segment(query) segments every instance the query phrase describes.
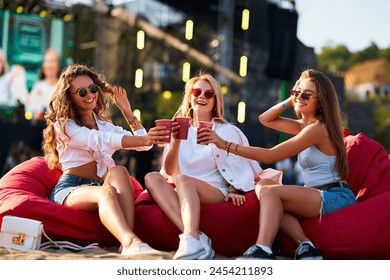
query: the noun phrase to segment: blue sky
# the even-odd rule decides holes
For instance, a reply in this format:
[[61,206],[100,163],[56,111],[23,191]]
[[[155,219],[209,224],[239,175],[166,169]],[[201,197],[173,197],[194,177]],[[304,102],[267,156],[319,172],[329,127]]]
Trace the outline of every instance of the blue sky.
[[320,52],[323,46],[328,45],[332,46],[342,44],[346,45],[350,51],[356,51],[361,50],[369,46],[373,42],[377,44],[379,48],[386,48],[390,47],[390,0],[296,0],[296,7],[299,15],[298,22],[298,38],[307,46],[314,47],[316,52]]

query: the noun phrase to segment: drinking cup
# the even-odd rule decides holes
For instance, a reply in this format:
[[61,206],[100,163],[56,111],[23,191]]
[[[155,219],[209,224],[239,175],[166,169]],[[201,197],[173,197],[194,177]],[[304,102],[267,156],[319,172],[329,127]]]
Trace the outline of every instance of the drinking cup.
[[156,127],[157,126],[165,126],[167,131],[170,131],[168,132],[167,132],[166,136],[170,136],[169,137],[165,139],[161,139],[160,138],[159,143],[170,143],[171,139],[172,127],[172,120],[168,119],[158,119],[160,120],[155,120]]
[[188,138],[188,131],[190,124],[190,117],[175,117],[173,122],[177,122],[180,126],[178,130],[177,129],[176,139],[185,140]]
[[[197,133],[199,134],[200,129],[204,127],[208,127],[208,128],[212,129],[213,125],[211,122],[203,121],[198,121],[197,124]],[[201,144],[198,140],[197,143],[197,144]]]

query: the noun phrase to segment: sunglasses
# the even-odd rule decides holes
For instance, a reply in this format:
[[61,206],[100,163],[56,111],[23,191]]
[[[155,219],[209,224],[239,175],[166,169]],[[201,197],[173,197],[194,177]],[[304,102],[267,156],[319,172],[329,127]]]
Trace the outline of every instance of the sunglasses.
[[304,100],[309,100],[311,98],[316,98],[318,97],[314,96],[311,94],[304,92],[293,90],[291,91],[291,95],[296,97],[297,99],[299,96]]
[[95,94],[98,92],[99,88],[100,87],[96,84],[93,83],[87,88],[82,87],[77,90],[76,93],[72,93],[74,94],[78,94],[80,97],[84,97],[88,94],[87,93],[89,89],[90,93]]
[[204,92],[204,96],[208,99],[212,98],[215,95],[214,91],[210,90],[203,91],[203,90],[199,88],[195,88],[191,90],[193,91],[192,92],[193,96],[198,97],[200,96],[202,92]]

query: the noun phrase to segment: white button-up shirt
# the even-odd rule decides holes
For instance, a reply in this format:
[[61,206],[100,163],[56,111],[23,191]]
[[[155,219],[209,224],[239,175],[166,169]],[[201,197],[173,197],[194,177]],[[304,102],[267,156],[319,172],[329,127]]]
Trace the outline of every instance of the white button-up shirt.
[[[97,162],[97,174],[99,177],[103,177],[107,170],[116,165],[112,158],[112,154],[119,149],[123,149],[122,144],[122,138],[124,135],[133,136],[131,132],[126,130],[107,121],[99,120],[95,117],[98,129],[90,129],[84,126],[78,126],[73,120],[69,119],[65,126],[65,132],[70,138],[67,137],[60,128],[61,124],[64,125],[64,120],[62,119],[54,125],[55,131],[57,135],[57,149],[59,156],[59,160],[62,166],[63,171],[86,164],[93,161]],[[152,145],[150,146],[132,147],[127,149],[142,151],[151,149]],[[134,132],[134,136],[143,136],[147,134],[146,129],[140,129]]]
[[[273,171],[275,172],[263,172],[258,162],[234,154],[218,148],[214,144],[204,145],[196,144],[196,129],[191,125],[188,140],[181,140],[179,154],[178,165],[180,170],[180,174],[191,176],[214,185],[229,184],[235,188],[246,192],[254,189],[256,181],[260,178],[270,178],[276,174],[279,174],[281,179],[281,172]],[[249,145],[248,141],[246,137],[239,128],[231,124],[214,123],[213,129],[221,138],[234,143],[247,146]],[[172,184],[174,179],[167,175],[164,169],[160,171]],[[170,143],[165,147],[163,155],[164,159],[169,148]],[[213,162],[216,164],[211,164]]]

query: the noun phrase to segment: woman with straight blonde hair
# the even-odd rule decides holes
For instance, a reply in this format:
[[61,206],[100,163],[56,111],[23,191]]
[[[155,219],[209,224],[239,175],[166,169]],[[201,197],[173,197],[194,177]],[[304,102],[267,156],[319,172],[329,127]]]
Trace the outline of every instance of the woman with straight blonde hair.
[[[356,203],[356,198],[346,182],[348,174],[348,162],[342,134],[342,126],[339,107],[336,92],[333,85],[327,76],[320,72],[312,69],[304,70],[293,88],[291,96],[286,100],[272,107],[259,116],[260,123],[268,127],[295,136],[269,149],[265,148],[247,146],[228,140],[227,150],[237,155],[266,163],[272,163],[298,154],[298,162],[302,169],[305,186],[285,186],[268,179],[261,180],[256,186],[256,193],[260,201],[259,233],[256,243],[246,251],[241,259],[276,259],[271,249],[279,228],[286,232],[298,245],[296,252],[296,259],[322,259],[322,254],[305,235],[299,222],[299,218],[310,218],[329,213]],[[225,149],[226,142],[211,131],[207,131],[205,137],[221,149]],[[299,120],[282,117],[281,113],[292,106]]]
[[[214,127],[210,130],[224,138],[232,140],[243,145],[248,145],[247,139],[237,127],[224,121],[223,100],[221,86],[210,74],[201,73],[186,82],[182,103],[178,112],[180,116],[190,116],[190,125],[187,140],[180,140],[175,138],[179,125],[174,121],[172,142],[166,145],[163,152],[163,166],[161,171],[148,173],[145,177],[145,184],[147,189],[156,202],[181,232],[179,247],[174,256],[176,260],[189,259],[212,259],[215,253],[211,246],[211,240],[204,232],[199,231],[200,209],[201,204],[212,204],[231,200],[234,205],[240,206],[246,201],[242,193],[254,189],[255,183],[262,171],[257,162],[221,151],[202,136],[205,128],[201,128],[198,135],[196,125],[198,121],[211,122]],[[175,184],[175,189],[171,187],[170,183]]]

